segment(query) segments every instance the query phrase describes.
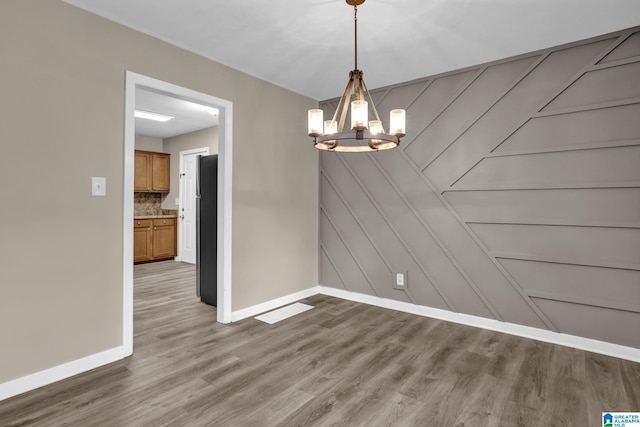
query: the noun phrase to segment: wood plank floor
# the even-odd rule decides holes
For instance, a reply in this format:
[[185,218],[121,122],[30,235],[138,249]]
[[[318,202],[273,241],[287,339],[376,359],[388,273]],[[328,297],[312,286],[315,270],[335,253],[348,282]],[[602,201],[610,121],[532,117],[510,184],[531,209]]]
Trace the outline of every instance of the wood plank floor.
[[602,411],[640,411],[640,364],[591,353],[319,295],[301,301],[316,308],[270,326],[251,318],[229,325],[215,324],[215,308],[200,303],[194,294],[194,267],[170,261],[135,266],[135,348],[133,357],[4,401],[0,403],[0,425],[5,426],[472,426],[599,426]]

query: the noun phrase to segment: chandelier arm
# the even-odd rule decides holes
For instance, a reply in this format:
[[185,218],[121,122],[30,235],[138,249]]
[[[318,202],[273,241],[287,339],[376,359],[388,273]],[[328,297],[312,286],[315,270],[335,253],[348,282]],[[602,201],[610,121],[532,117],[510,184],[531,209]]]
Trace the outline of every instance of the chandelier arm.
[[[365,92],[368,97],[372,107],[372,109],[377,120],[381,122],[374,102],[367,87],[366,86],[366,82],[365,84],[364,79],[360,79]],[[383,129],[383,134],[384,132],[384,127]]]
[[341,112],[340,120],[338,124],[338,132],[343,132],[345,122],[349,104],[351,92],[354,83],[353,76],[351,76],[346,88],[345,92],[340,100],[340,103],[335,113],[336,115],[340,109]]
[[[347,94],[350,94],[351,89],[353,83],[351,78],[350,78],[340,99],[339,102],[338,106],[334,112],[333,119],[331,120],[336,121],[339,112],[344,101],[343,101]],[[341,126],[337,129],[342,132],[342,130]]]

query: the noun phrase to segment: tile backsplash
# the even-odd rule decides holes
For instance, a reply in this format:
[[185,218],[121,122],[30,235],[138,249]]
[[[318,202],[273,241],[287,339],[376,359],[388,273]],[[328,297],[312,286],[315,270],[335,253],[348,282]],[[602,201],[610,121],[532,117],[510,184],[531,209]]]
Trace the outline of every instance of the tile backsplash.
[[134,192],[134,216],[168,215],[177,213],[177,210],[170,210],[162,209],[163,194],[159,193],[146,193]]

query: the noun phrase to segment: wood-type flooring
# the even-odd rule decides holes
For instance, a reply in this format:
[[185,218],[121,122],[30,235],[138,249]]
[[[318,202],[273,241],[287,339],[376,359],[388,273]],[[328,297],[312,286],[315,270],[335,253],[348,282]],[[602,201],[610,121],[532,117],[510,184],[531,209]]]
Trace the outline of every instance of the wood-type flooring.
[[0,426],[425,426],[601,426],[602,411],[640,411],[640,364],[592,353],[320,295],[301,300],[315,308],[270,326],[251,318],[228,325],[216,324],[215,308],[202,304],[194,295],[194,266],[169,261],[135,266],[134,356],[4,401],[0,403]]

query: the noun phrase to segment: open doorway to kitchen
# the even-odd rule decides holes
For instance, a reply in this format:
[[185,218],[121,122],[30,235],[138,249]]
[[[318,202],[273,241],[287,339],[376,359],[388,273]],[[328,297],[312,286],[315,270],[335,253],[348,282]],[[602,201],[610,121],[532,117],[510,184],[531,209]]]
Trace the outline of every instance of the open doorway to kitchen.
[[218,230],[217,245],[218,249],[217,268],[217,322],[229,323],[231,319],[231,228],[232,128],[233,111],[232,102],[135,73],[127,71],[126,78],[124,158],[123,243],[123,344],[126,354],[132,354],[133,350],[133,229],[129,225],[133,223],[134,156],[135,144],[135,124],[134,111],[136,107],[136,91],[141,89],[217,109],[219,115],[218,136],[218,153],[219,157],[218,178]]

